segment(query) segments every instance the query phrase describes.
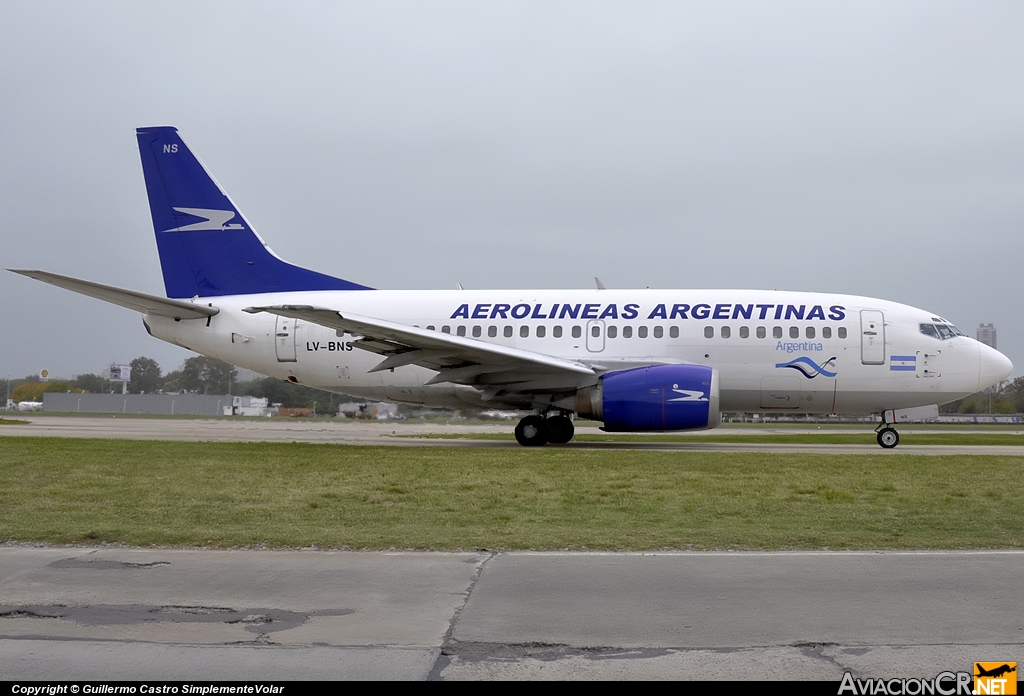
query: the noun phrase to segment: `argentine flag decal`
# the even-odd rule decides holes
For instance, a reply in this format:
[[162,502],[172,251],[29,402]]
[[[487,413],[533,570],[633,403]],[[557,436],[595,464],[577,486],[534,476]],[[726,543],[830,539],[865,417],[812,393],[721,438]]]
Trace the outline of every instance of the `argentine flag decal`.
[[902,356],[894,355],[890,357],[890,371],[916,371],[916,356]]

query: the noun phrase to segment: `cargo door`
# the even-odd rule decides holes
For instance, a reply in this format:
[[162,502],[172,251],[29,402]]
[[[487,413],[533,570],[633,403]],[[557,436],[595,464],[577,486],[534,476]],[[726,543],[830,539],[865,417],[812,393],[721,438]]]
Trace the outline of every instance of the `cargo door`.
[[777,373],[762,377],[760,393],[760,408],[765,409],[796,409],[800,408],[804,378],[792,370],[782,370]]

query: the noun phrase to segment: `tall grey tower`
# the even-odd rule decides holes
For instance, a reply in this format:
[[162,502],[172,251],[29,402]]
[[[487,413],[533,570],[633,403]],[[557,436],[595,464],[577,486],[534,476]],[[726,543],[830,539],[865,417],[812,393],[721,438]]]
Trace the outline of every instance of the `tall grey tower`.
[[997,331],[993,324],[989,323],[990,324],[981,324],[978,329],[976,336],[978,341],[987,345],[994,349],[997,349]]

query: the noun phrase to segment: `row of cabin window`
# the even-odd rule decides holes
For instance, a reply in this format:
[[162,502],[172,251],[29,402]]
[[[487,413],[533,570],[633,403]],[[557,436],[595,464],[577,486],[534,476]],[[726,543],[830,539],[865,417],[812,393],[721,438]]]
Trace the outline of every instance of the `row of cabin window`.
[[[499,327],[492,325],[487,327],[487,334],[489,338],[497,338]],[[554,338],[560,338],[564,335],[562,326],[557,325],[552,328],[552,334]],[[503,327],[503,337],[510,338],[514,335],[514,327],[507,325]],[[536,328],[536,337],[541,338],[546,337],[546,327],[539,324]],[[456,336],[467,336],[467,326],[460,325],[456,327]],[[482,327],[477,325],[472,327],[472,336],[479,339],[482,335]],[[572,327],[571,333],[574,338],[580,338],[583,330],[578,325]],[[521,337],[526,338],[530,335],[529,325],[522,325],[519,332]],[[442,333],[451,334],[451,327],[444,324],[441,328]],[[427,330],[435,330],[435,325],[426,325]]]
[[[817,334],[815,326],[806,326],[805,331],[805,339],[815,339]],[[792,325],[789,329],[789,339],[800,339],[800,328]],[[821,338],[829,340],[832,336],[832,327],[825,326],[821,328]],[[720,326],[720,334],[721,338],[730,338],[732,331],[730,326]],[[774,340],[783,338],[783,327],[776,326],[772,330]],[[744,339],[750,336],[749,327],[742,325],[739,329],[739,337]],[[705,338],[713,338],[715,333],[713,326],[705,326],[704,331]],[[766,327],[760,326],[756,328],[756,338],[766,338]],[[847,327],[839,327],[837,333],[839,338],[844,340],[847,336]]]
[[[582,327],[574,324],[571,328],[571,334],[573,338],[582,338]],[[560,338],[564,335],[562,326],[556,324],[551,331],[554,338]],[[648,338],[648,326],[639,326],[636,333],[638,338]],[[519,332],[521,338],[528,338],[530,334],[530,326],[521,324]],[[546,337],[546,326],[538,325],[535,330],[536,337],[541,338]],[[622,331],[623,338],[631,338],[633,334],[633,326],[623,326]],[[664,328],[660,326],[654,326],[653,331],[654,338],[664,338]],[[608,326],[606,335],[610,338],[616,338],[618,334],[616,326]],[[510,339],[514,333],[513,326],[507,325],[503,329],[503,336]],[[487,335],[491,338],[497,337],[497,327],[492,325],[487,327]],[[472,326],[472,336],[478,338],[482,336],[482,328],[478,326]],[[676,326],[669,328],[669,334],[671,338],[678,338],[680,329]],[[456,332],[457,336],[466,336],[466,326],[456,326]],[[591,328],[593,337],[600,337],[601,326],[596,325]],[[451,327],[444,324],[441,328],[442,333],[451,333]],[[435,330],[434,325],[427,325],[427,330]]]
[[[643,325],[636,329],[637,338],[648,338],[648,327]],[[800,328],[792,325],[789,329],[789,338],[800,339]],[[607,329],[607,337],[612,339],[618,337],[618,328],[611,324]],[[810,339],[816,338],[816,328],[808,325],[805,330],[805,338]],[[633,334],[633,326],[622,326],[622,338],[631,338]],[[776,326],[772,328],[773,338],[780,340],[783,336],[783,327]],[[832,328],[827,326],[821,328],[821,338],[826,339],[832,338]],[[519,332],[521,338],[528,338],[530,334],[530,325],[521,325]],[[721,326],[720,333],[721,338],[730,338],[732,331],[730,326]],[[546,327],[538,324],[535,329],[536,338],[546,337]],[[653,338],[664,338],[664,328],[656,325],[653,329]],[[476,325],[471,328],[472,337],[479,339],[482,335],[482,326]],[[740,326],[739,331],[739,338],[749,338],[750,334],[749,326]],[[507,338],[514,337],[514,328],[507,324],[503,329],[503,336]],[[766,338],[767,332],[766,327],[759,325],[756,329],[756,338]],[[497,338],[498,326],[487,326],[487,334],[489,338]],[[571,329],[572,338],[581,338],[582,328],[575,324]],[[563,334],[562,326],[557,325],[552,328],[552,337],[561,338]],[[670,326],[668,335],[673,339],[679,337],[679,326]],[[704,331],[705,338],[713,338],[715,333],[713,326],[705,326]],[[461,325],[456,327],[456,336],[467,336],[467,326]],[[594,338],[600,337],[601,327],[597,324],[590,329]],[[838,337],[844,340],[847,336],[847,328],[838,327]],[[441,328],[442,333],[451,334],[451,327],[444,324]],[[435,330],[434,325],[427,325],[427,330]]]

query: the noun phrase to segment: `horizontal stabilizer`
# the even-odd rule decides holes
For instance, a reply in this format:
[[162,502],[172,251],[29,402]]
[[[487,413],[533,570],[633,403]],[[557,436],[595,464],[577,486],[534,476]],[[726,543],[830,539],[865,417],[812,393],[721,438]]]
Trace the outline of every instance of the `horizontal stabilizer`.
[[8,269],[13,272],[81,294],[95,298],[140,312],[177,319],[204,319],[217,314],[220,310],[215,307],[194,304],[186,301],[169,299],[42,271],[32,270]]

